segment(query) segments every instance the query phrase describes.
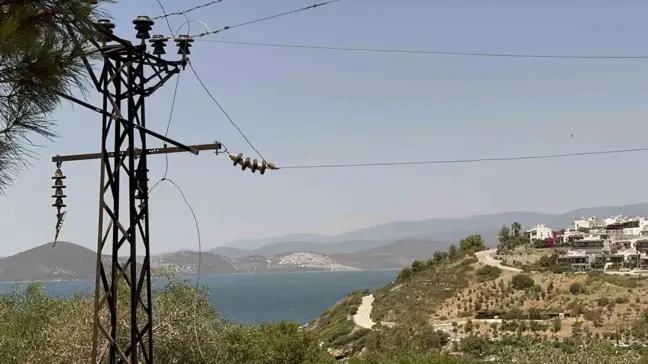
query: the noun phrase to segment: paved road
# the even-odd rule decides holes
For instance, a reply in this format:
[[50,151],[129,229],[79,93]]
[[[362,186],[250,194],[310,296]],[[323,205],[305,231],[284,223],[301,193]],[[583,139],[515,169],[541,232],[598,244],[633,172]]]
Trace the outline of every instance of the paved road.
[[489,250],[480,251],[475,254],[478,260],[483,264],[497,267],[503,270],[506,270],[514,272],[522,272],[522,270],[517,268],[501,265],[500,261],[493,258],[492,255],[496,253],[497,249],[487,249]]
[[376,324],[371,320],[370,316],[372,309],[372,304],[374,300],[374,295],[369,295],[362,297],[362,302],[358,309],[356,314],[353,316],[353,320],[356,325],[363,328],[370,329]]

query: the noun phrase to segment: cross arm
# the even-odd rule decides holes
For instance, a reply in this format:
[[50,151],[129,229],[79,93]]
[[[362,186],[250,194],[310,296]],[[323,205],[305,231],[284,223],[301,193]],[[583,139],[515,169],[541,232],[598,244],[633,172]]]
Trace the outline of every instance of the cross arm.
[[[58,163],[61,162],[78,161],[100,159],[103,155],[100,153],[84,153],[86,154],[57,155],[52,157],[52,162]],[[147,155],[170,154],[175,153],[188,152],[184,148],[178,147],[165,147],[163,148],[154,148],[145,150]],[[188,146],[188,148],[198,151],[213,150],[218,151],[222,149],[222,145],[218,142],[213,142],[215,143],[194,145]],[[136,147],[135,152],[136,157],[143,154],[143,150]],[[116,152],[107,152],[108,157],[113,157]],[[118,153],[121,155],[127,155],[129,151],[123,151]]]

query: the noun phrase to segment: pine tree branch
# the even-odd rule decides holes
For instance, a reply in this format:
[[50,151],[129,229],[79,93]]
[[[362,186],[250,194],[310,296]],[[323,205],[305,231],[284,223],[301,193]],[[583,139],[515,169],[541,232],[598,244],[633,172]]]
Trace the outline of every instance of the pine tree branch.
[[[70,94],[74,90],[86,93],[88,76],[82,57],[91,57],[86,48],[79,49],[72,37],[79,39],[82,46],[87,48],[87,39],[92,39],[95,34],[93,25],[98,18],[107,16],[86,0],[0,0],[0,194],[4,193],[9,185],[18,174],[30,165],[28,160],[36,156],[32,149],[35,145],[29,140],[33,135],[51,140],[58,135],[52,130],[56,125],[49,117],[60,104],[60,93]],[[75,34],[70,34],[69,29],[65,24],[74,24]],[[104,0],[99,3],[111,3],[113,0]]]

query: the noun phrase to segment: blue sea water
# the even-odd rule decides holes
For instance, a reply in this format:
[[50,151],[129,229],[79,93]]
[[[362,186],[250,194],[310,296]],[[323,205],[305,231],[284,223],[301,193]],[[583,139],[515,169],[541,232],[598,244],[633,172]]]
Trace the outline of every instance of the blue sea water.
[[[387,270],[379,271],[331,272],[308,272],[265,274],[245,274],[201,276],[200,284],[210,289],[210,302],[223,316],[239,322],[253,324],[276,321],[284,319],[304,324],[317,317],[325,310],[341,299],[349,292],[360,289],[374,290],[394,280],[398,272]],[[92,294],[94,282],[75,281],[73,282],[52,282],[44,283],[44,290],[52,296],[65,297],[75,293]],[[0,294],[11,292],[18,284],[0,283]]]

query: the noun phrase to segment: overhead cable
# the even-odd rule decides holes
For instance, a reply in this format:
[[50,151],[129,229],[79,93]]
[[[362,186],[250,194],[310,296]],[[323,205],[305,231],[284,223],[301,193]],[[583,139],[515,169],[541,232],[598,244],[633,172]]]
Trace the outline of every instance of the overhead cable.
[[213,5],[221,2],[225,0],[214,0],[206,3],[189,8],[182,11],[167,13],[163,12],[164,14],[159,16],[153,17],[152,20],[165,19],[172,16],[177,16],[184,15],[193,11]]
[[648,55],[569,55],[547,54],[500,53],[459,52],[423,50],[391,49],[381,48],[349,47],[327,46],[323,46],[299,44],[268,43],[218,40],[207,39],[200,39],[199,41],[205,42],[237,45],[260,46],[265,47],[288,48],[338,51],[361,52],[384,53],[409,54],[430,55],[464,56],[481,57],[508,58],[538,58],[561,59],[590,59],[594,60],[598,59],[629,60],[648,59]]
[[471,163],[494,162],[515,161],[541,159],[553,159],[574,157],[581,156],[586,156],[643,152],[648,151],[648,147],[644,148],[622,149],[615,150],[579,152],[571,153],[524,156],[500,157],[481,158],[467,159],[443,160],[411,161],[389,162],[358,163],[354,164],[331,164],[309,165],[297,165],[279,166],[282,170],[287,169],[313,169],[336,168],[351,168],[368,167],[417,165],[436,164],[450,164]]
[[246,142],[257,154],[264,162],[266,160],[256,147],[255,147],[242,130],[234,121],[229,114],[224,108],[217,100],[206,86],[194,68],[191,61],[189,59],[188,65],[198,81],[204,90],[224,115],[230,123],[232,125],[236,128],[238,132],[243,138]]
[[201,38],[206,36],[215,34],[220,33],[224,31],[265,21],[270,20],[288,15],[297,13],[317,8],[337,2],[341,0],[330,0],[324,2],[315,4],[301,8],[281,13],[250,21],[245,22],[230,26],[226,26],[219,29],[207,31],[193,35],[191,36],[194,38]]

